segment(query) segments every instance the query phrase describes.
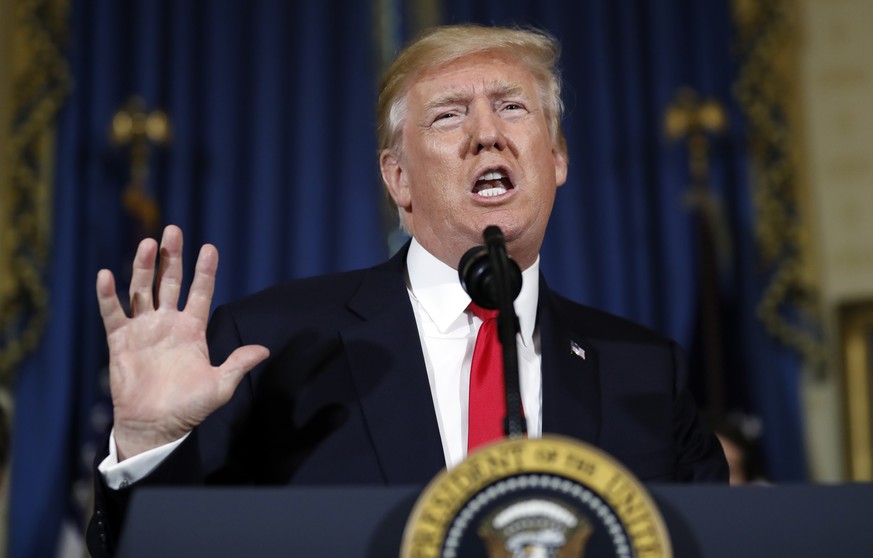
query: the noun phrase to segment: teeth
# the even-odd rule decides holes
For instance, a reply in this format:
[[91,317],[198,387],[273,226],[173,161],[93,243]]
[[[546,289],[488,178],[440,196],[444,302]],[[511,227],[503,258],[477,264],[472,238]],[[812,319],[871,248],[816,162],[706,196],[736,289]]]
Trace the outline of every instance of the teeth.
[[501,186],[495,186],[497,187],[492,187],[481,190],[477,192],[477,195],[485,197],[491,197],[500,195],[506,193],[507,189]]
[[499,180],[507,177],[503,173],[496,171],[489,171],[483,175],[479,180],[483,181]]

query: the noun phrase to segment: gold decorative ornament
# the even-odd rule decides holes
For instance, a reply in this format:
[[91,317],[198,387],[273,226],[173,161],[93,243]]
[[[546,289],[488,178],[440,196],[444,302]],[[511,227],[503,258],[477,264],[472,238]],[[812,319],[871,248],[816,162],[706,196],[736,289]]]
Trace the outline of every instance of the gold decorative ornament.
[[735,95],[745,114],[748,125],[752,184],[757,211],[756,236],[764,269],[770,271],[770,277],[757,308],[757,315],[771,335],[800,354],[807,369],[821,375],[825,373],[826,348],[820,334],[819,293],[813,278],[811,248],[804,233],[807,216],[803,214],[802,192],[797,149],[799,124],[796,90],[799,86],[797,63],[798,40],[797,3],[789,0],[773,0],[766,2],[751,0],[733,0],[733,11],[737,32],[736,45],[740,59],[739,75],[734,87]]
[[160,228],[160,208],[146,188],[148,177],[150,154],[150,144],[166,145],[172,140],[169,120],[165,112],[158,110],[146,112],[144,99],[135,95],[126,102],[124,107],[115,113],[110,131],[110,139],[117,146],[130,148],[131,179],[123,193],[123,206],[128,213],[134,216],[143,227],[142,234],[153,234]]
[[0,221],[0,359],[0,380],[10,383],[13,372],[24,357],[37,346],[49,316],[49,297],[44,278],[51,250],[52,192],[56,117],[73,84],[64,50],[67,37],[68,0],[13,1],[7,12],[15,19],[8,27],[11,31],[10,132],[7,151],[2,154],[2,167],[10,169],[7,175],[0,176],[0,203],[2,210]]

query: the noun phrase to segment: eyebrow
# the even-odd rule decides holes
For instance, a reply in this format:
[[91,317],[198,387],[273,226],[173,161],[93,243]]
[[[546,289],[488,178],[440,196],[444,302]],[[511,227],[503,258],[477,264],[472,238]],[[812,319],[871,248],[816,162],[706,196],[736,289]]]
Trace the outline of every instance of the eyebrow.
[[[473,95],[468,89],[449,91],[426,103],[424,109],[428,111],[454,105],[463,104],[467,104]],[[492,100],[515,96],[520,96],[524,97],[524,91],[521,85],[513,82],[496,81],[486,85],[486,95]]]

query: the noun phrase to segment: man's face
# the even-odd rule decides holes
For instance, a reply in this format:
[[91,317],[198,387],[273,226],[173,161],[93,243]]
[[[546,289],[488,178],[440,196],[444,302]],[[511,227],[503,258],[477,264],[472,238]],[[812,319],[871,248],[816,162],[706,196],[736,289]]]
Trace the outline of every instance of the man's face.
[[455,267],[466,249],[482,243],[482,231],[489,225],[498,225],[505,235],[509,253],[523,269],[534,263],[545,233],[557,187],[565,182],[567,170],[566,157],[553,144],[533,75],[525,66],[500,53],[483,53],[467,56],[424,72],[412,85],[406,96],[407,108],[399,150],[384,150],[380,158],[382,175],[410,231],[422,246],[446,264]]

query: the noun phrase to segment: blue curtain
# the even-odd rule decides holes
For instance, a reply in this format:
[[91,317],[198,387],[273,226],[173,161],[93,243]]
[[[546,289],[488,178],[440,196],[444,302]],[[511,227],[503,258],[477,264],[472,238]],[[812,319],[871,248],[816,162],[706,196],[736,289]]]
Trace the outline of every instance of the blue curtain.
[[[693,87],[702,97],[716,98],[727,108],[728,132],[712,142],[710,186],[720,201],[734,251],[730,267],[722,271],[719,284],[726,367],[726,397],[731,408],[759,417],[763,426],[762,443],[766,469],[773,480],[793,482],[807,480],[799,381],[801,364],[798,356],[768,335],[754,312],[769,276],[759,259],[754,238],[754,211],[746,150],[746,131],[742,115],[730,91],[739,67],[732,55],[733,33],[729,0],[587,0],[576,2],[521,0],[444,0],[444,20],[448,23],[470,22],[531,26],[548,30],[561,41],[566,111],[563,123],[569,146],[570,170],[567,183],[561,188],[542,252],[542,266],[552,287],[572,298],[636,320],[678,340],[694,358],[698,351],[700,330],[698,252],[695,219],[685,200],[690,183],[686,147],[665,138],[663,113],[681,86]],[[695,388],[704,382],[700,376],[692,379]]]
[[[148,106],[167,110],[173,126],[173,144],[154,151],[148,187],[165,223],[178,223],[186,231],[186,270],[192,270],[198,244],[216,243],[222,257],[215,299],[218,304],[283,279],[369,265],[387,256],[383,201],[376,162],[373,122],[377,76],[371,3],[352,0],[309,2],[215,0],[153,1],[73,0],[70,49],[75,85],[59,127],[52,266],[50,277],[52,316],[40,349],[20,370],[17,386],[10,524],[12,557],[53,556],[61,521],[81,522],[88,497],[90,463],[98,436],[109,420],[105,375],[106,351],[93,288],[96,271],[103,266],[115,271],[122,289],[141,228],[120,202],[128,178],[126,153],[109,145],[108,130],[113,114],[131,94],[141,95]],[[753,313],[764,279],[757,269],[743,123],[729,92],[737,68],[730,55],[731,33],[728,0],[674,0],[502,1],[444,0],[445,21],[531,24],[550,30],[562,41],[567,113],[564,124],[570,148],[570,180],[559,192],[553,220],[541,256],[550,285],[572,298],[635,319],[679,340],[689,349],[694,345],[698,307],[694,223],[683,201],[689,181],[684,147],[665,141],[660,116],[680,85],[688,85],[727,104],[731,131],[714,143],[712,185],[721,197],[734,239],[736,260],[722,281],[724,304],[729,309],[732,399],[762,417],[770,475],[781,481],[806,479],[795,357],[766,336]]]
[[186,268],[189,278],[199,245],[208,241],[217,245],[222,258],[215,298],[219,304],[286,278],[367,266],[387,257],[373,123],[377,70],[370,3],[351,0],[309,2],[213,0],[193,1],[154,1],[72,0],[70,55],[76,85],[60,120],[55,187],[53,255],[50,281],[52,317],[40,349],[20,370],[16,390],[15,439],[10,519],[11,557],[53,556],[59,527],[65,518],[79,530],[90,490],[88,475],[96,444],[112,410],[106,399],[105,342],[94,293],[95,273],[104,266],[116,272],[121,291],[126,291],[129,264],[142,228],[122,205],[122,192],[129,181],[127,151],[112,147],[107,137],[113,114],[133,93],[142,96],[148,107],[165,109],[172,122],[172,145],[154,150],[148,187],[165,223],[178,223],[186,233]]

